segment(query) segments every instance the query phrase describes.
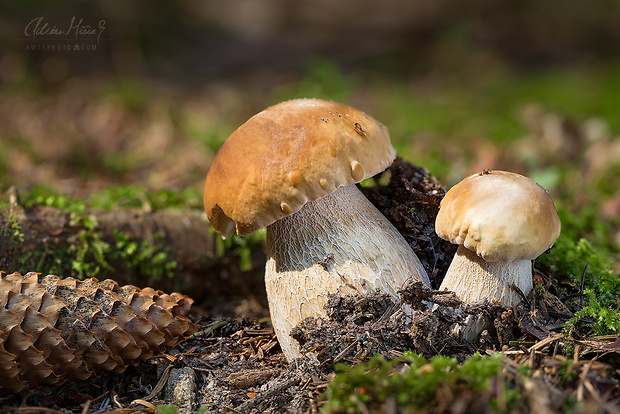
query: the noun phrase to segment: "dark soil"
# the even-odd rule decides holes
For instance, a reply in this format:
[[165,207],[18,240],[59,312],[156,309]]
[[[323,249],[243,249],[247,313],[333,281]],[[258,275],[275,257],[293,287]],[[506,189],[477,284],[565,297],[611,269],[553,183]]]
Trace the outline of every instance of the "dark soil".
[[429,171],[402,160],[398,158],[388,171],[390,179],[387,185],[378,185],[368,188],[361,188],[364,194],[390,221],[404,237],[418,256],[428,274],[433,288],[439,287],[456,251],[456,246],[442,239],[435,233],[434,226],[440,203],[446,190]]

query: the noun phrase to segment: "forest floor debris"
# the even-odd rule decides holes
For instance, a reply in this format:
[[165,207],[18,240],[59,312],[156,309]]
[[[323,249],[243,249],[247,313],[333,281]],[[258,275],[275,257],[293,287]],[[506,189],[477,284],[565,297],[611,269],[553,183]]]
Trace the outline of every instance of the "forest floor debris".
[[[203,406],[209,412],[277,413],[282,412],[315,412],[326,404],[325,395],[336,396],[338,391],[329,389],[337,375],[355,375],[354,370],[342,371],[341,367],[370,362],[390,378],[407,375],[427,375],[434,372],[437,355],[453,358],[455,363],[469,360],[475,354],[498,356],[501,369],[494,370],[488,390],[480,393],[461,377],[438,383],[437,388],[429,389],[435,405],[424,408],[429,412],[474,410],[480,412],[517,410],[521,412],[557,412],[565,410],[576,412],[617,412],[620,408],[620,342],[615,335],[595,336],[586,317],[568,325],[580,308],[584,289],[577,284],[563,284],[537,269],[535,273],[536,289],[518,307],[508,308],[490,302],[464,306],[454,295],[414,284],[403,287],[401,304],[378,292],[367,296],[331,297],[328,306],[328,318],[307,318],[291,333],[301,344],[306,356],[290,364],[286,362],[268,320],[248,311],[246,317],[197,306],[192,316],[199,327],[198,332],[163,356],[131,368],[124,373],[37,392],[23,401],[15,397],[6,397],[0,402],[3,412],[23,413],[33,409],[43,409],[50,413],[70,412],[154,412],[157,405],[176,402],[182,411],[189,412]],[[399,161],[391,168],[389,182],[363,191],[394,224],[417,251],[422,246],[429,254],[421,256],[422,262],[431,269],[433,287],[439,284],[454,252],[430,232],[443,190],[427,171]],[[401,403],[394,394],[384,394],[377,381],[377,389],[357,387],[345,402],[355,402],[358,412],[395,412]],[[489,321],[477,343],[466,342],[456,334],[455,325],[464,323],[470,314],[481,315]],[[409,359],[409,350],[417,352],[425,362]],[[403,310],[403,302],[417,311],[413,317]],[[363,375],[372,378],[371,366]],[[377,353],[387,362],[377,362]]]

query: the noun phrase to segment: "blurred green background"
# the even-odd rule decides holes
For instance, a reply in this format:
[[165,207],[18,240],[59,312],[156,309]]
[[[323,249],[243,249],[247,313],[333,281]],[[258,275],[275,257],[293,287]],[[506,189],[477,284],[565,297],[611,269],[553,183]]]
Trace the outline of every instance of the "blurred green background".
[[[0,183],[3,193],[12,184],[24,192],[43,186],[81,200],[117,187],[138,186],[148,193],[164,190],[187,194],[188,207],[199,208],[204,177],[215,152],[231,132],[253,114],[274,103],[296,97],[315,97],[338,100],[364,110],[387,125],[400,156],[428,169],[448,187],[469,174],[485,168],[501,168],[529,175],[551,191],[560,209],[584,218],[574,230],[615,255],[620,236],[620,1],[542,1],[524,0],[504,4],[489,0],[452,2],[446,0],[400,1],[263,0],[111,2],[102,0],[54,2],[34,1],[4,2],[0,8]],[[32,37],[38,18],[40,33]]]

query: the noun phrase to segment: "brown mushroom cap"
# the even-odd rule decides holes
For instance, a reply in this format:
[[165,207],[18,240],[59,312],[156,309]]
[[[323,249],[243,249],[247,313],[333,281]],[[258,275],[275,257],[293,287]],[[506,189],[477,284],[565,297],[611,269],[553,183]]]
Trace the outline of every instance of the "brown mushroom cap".
[[339,187],[355,184],[386,169],[396,157],[396,153],[390,142],[388,129],[379,122],[360,111],[342,104],[316,99],[297,99],[274,105],[255,115],[235,131],[221,147],[211,166],[205,182],[204,203],[207,216],[216,231],[224,237],[230,236],[236,230],[239,235],[247,235],[299,210],[305,203],[325,196]]
[[534,181],[519,174],[496,170],[490,171],[486,170],[482,173],[475,174],[463,180],[448,191],[441,203],[441,207],[436,220],[436,232],[442,238],[476,252],[478,256],[489,262],[500,261],[511,262],[515,260],[533,260],[552,246],[560,233],[561,225],[554,203],[545,189]]

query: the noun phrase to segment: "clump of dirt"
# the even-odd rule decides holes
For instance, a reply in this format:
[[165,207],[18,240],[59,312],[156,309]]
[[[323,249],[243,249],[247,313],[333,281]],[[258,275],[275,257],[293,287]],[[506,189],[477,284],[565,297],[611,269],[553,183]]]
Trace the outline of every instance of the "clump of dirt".
[[426,169],[404,161],[399,157],[388,170],[390,176],[388,184],[360,188],[364,194],[396,228],[410,245],[422,263],[428,275],[433,289],[439,287],[458,247],[442,239],[435,232],[434,225],[441,201],[447,191],[431,173]]
[[[402,292],[402,300],[398,302],[388,295],[378,291],[366,296],[354,295],[340,296],[332,295],[327,303],[328,318],[307,318],[290,333],[301,344],[302,350],[318,361],[324,372],[330,372],[336,363],[356,364],[380,353],[391,360],[409,349],[428,357],[439,354],[447,355],[463,360],[480,348],[500,349],[502,345],[494,329],[485,331],[485,343],[471,343],[462,338],[458,327],[466,325],[469,315],[482,315],[493,327],[493,321],[506,313],[509,309],[496,304],[482,303],[475,306],[464,305],[451,293],[432,290],[419,281],[407,285]],[[508,324],[515,327],[517,323],[513,318]],[[502,338],[502,342],[519,337]]]

